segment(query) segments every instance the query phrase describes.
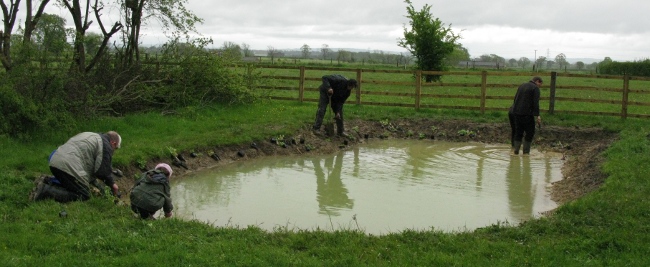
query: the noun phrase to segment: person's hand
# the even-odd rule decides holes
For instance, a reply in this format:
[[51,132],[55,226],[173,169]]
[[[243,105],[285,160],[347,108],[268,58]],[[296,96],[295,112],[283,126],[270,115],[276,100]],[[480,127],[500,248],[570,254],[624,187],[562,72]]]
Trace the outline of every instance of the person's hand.
[[541,117],[539,116],[537,116],[537,123],[540,128],[541,128]]
[[336,119],[341,119],[341,117],[340,113],[336,113],[335,118]]
[[117,184],[113,184],[112,189],[114,197],[115,196],[119,198],[120,197],[119,192],[119,188]]
[[333,96],[333,90],[331,87],[329,90],[328,88],[327,94],[331,96],[332,94]]
[[169,213],[165,213],[165,217],[168,218],[172,217],[173,213],[170,211]]

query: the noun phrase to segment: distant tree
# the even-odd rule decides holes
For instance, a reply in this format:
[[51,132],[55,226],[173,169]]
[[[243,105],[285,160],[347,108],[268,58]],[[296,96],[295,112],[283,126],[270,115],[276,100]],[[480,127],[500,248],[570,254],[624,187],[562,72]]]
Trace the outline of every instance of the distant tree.
[[577,61],[576,64],[576,68],[579,70],[581,70],[585,67],[585,63],[581,61]]
[[468,50],[461,45],[462,44],[457,44],[453,51],[446,59],[446,64],[449,66],[454,66],[458,65],[458,63],[462,61],[466,61],[470,60],[470,56]]
[[240,46],[232,42],[230,42],[226,41],[221,48],[222,53],[222,57],[232,60],[240,60],[242,57],[242,50]]
[[340,63],[341,61],[345,62],[349,62],[351,59],[351,52],[345,50],[339,49],[338,52],[337,59]]
[[331,50],[327,44],[323,44],[321,48],[321,52],[322,58],[323,60],[327,59],[330,55],[331,54]]
[[509,66],[514,67],[516,67],[518,64],[518,60],[514,58],[510,58],[512,59],[508,60]]
[[555,57],[555,64],[556,62],[559,68],[560,69],[564,69],[568,64],[565,54],[561,53]]
[[487,62],[494,62],[499,64],[503,66],[506,62],[505,58],[502,57],[495,54],[484,54],[479,57],[480,61]]
[[605,57],[603,61],[599,62],[599,64],[606,64],[611,63],[614,61],[609,57]]
[[88,55],[92,55],[97,54],[98,50],[101,45],[103,40],[103,36],[101,34],[93,32],[89,32],[84,39],[83,42],[85,49],[85,50]]
[[526,68],[530,65],[531,61],[526,57],[522,57],[517,61],[518,63],[518,65],[525,69]]
[[272,46],[268,46],[267,49],[267,56],[271,58],[271,61],[273,65],[273,63],[275,58],[280,57],[283,55],[283,52],[277,49]]
[[275,55],[276,55],[277,50],[272,46],[268,46],[267,49],[267,56],[271,58],[271,62],[273,63]]
[[60,55],[68,46],[65,26],[66,20],[60,16],[43,13],[39,22],[36,26],[33,33],[34,37],[39,49],[47,54]]
[[311,49],[309,45],[305,44],[303,44],[303,46],[299,49],[301,49],[302,57],[303,59],[307,59],[309,58],[311,53]]
[[241,46],[242,51],[244,55],[244,57],[250,57],[254,56],[254,54],[252,50],[250,49],[250,45],[245,43],[242,43]]
[[556,62],[552,60],[548,60],[547,62],[546,60],[546,68],[548,69],[552,69]]
[[540,56],[536,59],[535,64],[535,70],[540,70],[543,65],[546,61],[546,57],[542,56]]
[[[445,60],[452,53],[457,45],[457,40],[462,37],[456,34],[452,31],[451,26],[445,27],[441,20],[433,17],[430,12],[431,6],[426,3],[421,11],[416,11],[410,0],[403,1],[408,4],[407,9],[407,16],[410,20],[410,29],[404,26],[404,38],[400,38],[398,42],[399,46],[405,48],[416,57],[416,64],[418,69],[428,71],[441,71],[446,69]],[[426,82],[439,81],[440,75],[425,75]]]

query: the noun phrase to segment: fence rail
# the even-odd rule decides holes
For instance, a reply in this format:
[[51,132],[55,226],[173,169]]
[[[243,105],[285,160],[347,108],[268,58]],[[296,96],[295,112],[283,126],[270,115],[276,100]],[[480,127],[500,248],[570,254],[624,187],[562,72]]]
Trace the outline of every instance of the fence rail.
[[[456,109],[479,111],[483,114],[487,111],[507,111],[514,96],[514,91],[522,82],[534,75],[542,77],[548,86],[543,86],[540,100],[549,106],[541,106],[542,111],[552,114],[557,113],[587,115],[618,116],[622,118],[634,117],[639,118],[650,118],[650,99],[650,78],[646,77],[606,75],[591,75],[553,72],[543,73],[516,72],[428,71],[387,70],[303,67],[285,66],[257,66],[258,69],[292,73],[292,75],[280,74],[264,74],[263,78],[276,81],[275,85],[271,82],[257,88],[278,92],[284,90],[285,94],[268,96],[273,99],[312,102],[318,102],[317,88],[324,72],[351,74],[350,78],[356,78],[359,83],[353,102],[359,105],[390,106],[415,108]],[[425,75],[459,76],[472,82],[462,81],[423,83],[421,78]],[[398,75],[408,75],[410,79],[394,78]],[[503,82],[487,82],[491,80],[510,79]],[[635,81],[635,89],[630,89],[630,81]],[[502,93],[503,89],[509,89],[509,93]],[[630,94],[634,95],[634,101],[630,101]],[[458,101],[475,101],[457,104]],[[409,101],[394,101],[399,98]],[[629,112],[630,107],[634,107],[634,112]],[[373,77],[365,77],[377,74]]]

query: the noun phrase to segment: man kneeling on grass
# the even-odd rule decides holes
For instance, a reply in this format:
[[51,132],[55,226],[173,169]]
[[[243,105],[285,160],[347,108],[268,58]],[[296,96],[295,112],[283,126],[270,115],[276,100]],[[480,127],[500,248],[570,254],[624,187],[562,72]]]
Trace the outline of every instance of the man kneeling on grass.
[[171,197],[169,181],[173,172],[171,167],[168,164],[160,163],[152,170],[145,172],[140,180],[138,180],[132,189],[130,195],[131,209],[143,219],[156,219],[153,217],[156,212],[162,208],[167,218],[171,217],[172,215],[173,206]]

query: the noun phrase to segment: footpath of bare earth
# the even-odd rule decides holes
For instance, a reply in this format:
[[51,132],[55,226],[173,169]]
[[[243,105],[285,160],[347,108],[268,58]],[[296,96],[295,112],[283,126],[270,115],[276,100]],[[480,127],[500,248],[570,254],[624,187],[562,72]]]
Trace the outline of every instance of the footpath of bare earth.
[[[404,119],[387,122],[355,120],[346,121],[346,131],[350,136],[346,138],[336,136],[314,135],[308,125],[291,136],[285,136],[283,140],[277,140],[278,137],[269,136],[266,140],[259,140],[251,143],[209,148],[196,148],[194,157],[187,151],[179,152],[187,168],[175,165],[173,179],[183,179],[184,174],[206,168],[211,168],[230,163],[259,157],[285,155],[307,154],[311,153],[326,154],[345,149],[363,142],[367,139],[386,138],[414,139],[430,139],[457,142],[509,143],[510,127],[507,123],[479,123],[460,120]],[[563,179],[553,184],[551,195],[552,199],[561,204],[578,198],[592,191],[602,184],[606,177],[600,170],[600,166],[604,159],[601,155],[617,138],[617,134],[594,128],[544,126],[536,132],[533,146],[539,150],[563,153],[565,161],[562,169]],[[133,179],[123,178],[118,180],[118,185],[124,190],[132,187]],[[142,171],[132,165],[124,170],[125,177],[131,177]],[[148,168],[159,162],[173,163],[171,157],[167,159],[155,159],[147,163]],[[218,156],[218,160],[209,156],[213,152]],[[121,198],[128,200],[128,195]]]

